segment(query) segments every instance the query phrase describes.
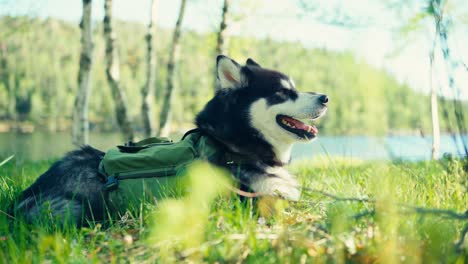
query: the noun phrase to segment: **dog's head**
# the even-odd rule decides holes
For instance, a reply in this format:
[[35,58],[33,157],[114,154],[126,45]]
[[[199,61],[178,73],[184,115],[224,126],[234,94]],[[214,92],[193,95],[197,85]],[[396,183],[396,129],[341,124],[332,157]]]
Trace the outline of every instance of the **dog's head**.
[[[290,146],[297,141],[308,141],[317,137],[318,129],[310,123],[320,117],[326,112],[329,98],[325,95],[312,92],[298,92],[292,79],[280,72],[263,68],[257,63],[251,59],[247,60],[246,65],[242,66],[235,61],[225,56],[217,56],[217,77],[219,90],[216,95],[207,105],[197,118],[197,125],[225,141],[234,147],[243,148],[239,146],[248,144],[261,145],[269,145],[278,160],[289,159]],[[247,146],[243,147],[251,150],[253,146]]]

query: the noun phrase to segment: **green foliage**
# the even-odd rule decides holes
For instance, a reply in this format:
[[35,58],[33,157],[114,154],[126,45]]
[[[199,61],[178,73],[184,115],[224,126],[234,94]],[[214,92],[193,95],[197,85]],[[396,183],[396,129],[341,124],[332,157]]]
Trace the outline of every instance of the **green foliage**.
[[[392,132],[406,132],[420,130],[428,133],[431,127],[429,97],[415,92],[408,85],[399,83],[387,73],[358,60],[350,52],[333,52],[320,49],[308,49],[298,43],[280,42],[269,39],[259,39],[232,37],[228,54],[242,63],[250,56],[264,66],[284,71],[293,78],[300,91],[316,91],[328,94],[331,99],[330,110],[321,125],[321,131],[327,134],[369,134],[380,135]],[[38,19],[1,17],[0,22],[0,32],[8,32],[0,37],[0,120],[29,120],[50,130],[69,129],[75,91],[77,87],[78,59],[80,46],[79,41],[80,33],[77,25],[51,19],[44,20]],[[174,122],[186,129],[196,114],[213,94],[215,35],[190,32],[183,32],[180,61],[176,67],[176,94],[174,110]],[[121,83],[128,97],[129,113],[137,128],[141,128],[141,89],[145,82],[145,28],[142,24],[117,22],[116,28],[118,49],[120,55]],[[105,77],[104,62],[104,47],[101,24],[97,23],[94,29],[94,62],[92,70],[92,89],[89,110],[91,126],[96,130],[109,131],[116,127],[110,91]],[[171,31],[159,28],[156,35],[157,74],[155,107],[158,112],[165,87],[166,67]],[[440,129],[448,131],[455,122],[443,116]],[[440,111],[454,112],[452,104],[447,104]],[[463,106],[468,110],[468,104]]]
[[400,163],[371,163],[322,157],[312,161],[305,161],[291,165],[290,170],[298,176],[304,186],[325,191],[343,197],[372,198],[377,200],[376,204],[340,201],[324,196],[318,192],[304,191],[302,200],[276,212],[267,219],[260,217],[255,208],[259,207],[263,200],[252,203],[220,190],[225,185],[210,180],[213,175],[212,169],[203,165],[195,165],[191,179],[192,193],[177,200],[147,201],[128,212],[119,220],[108,225],[92,224],[90,228],[77,229],[68,227],[60,228],[52,224],[29,225],[18,219],[12,220],[2,212],[18,194],[35,179],[37,173],[46,170],[52,161],[18,164],[13,159],[1,167],[0,176],[0,259],[9,263],[40,263],[44,262],[63,263],[116,262],[145,263],[164,262],[229,263],[233,262],[256,263],[465,263],[468,252],[467,242],[455,251],[455,244],[460,238],[460,232],[467,221],[445,218],[435,214],[417,214],[401,208],[398,204],[403,203],[422,207],[447,208],[463,214],[468,200],[466,185],[467,174],[463,169],[463,160],[446,159],[442,162]]
[[[228,191],[226,187],[230,185],[227,172],[205,163],[195,163],[190,166],[187,172],[189,190],[186,196],[180,199],[165,199],[158,204],[158,209],[152,218],[152,231],[148,239],[150,244],[161,243],[161,257],[163,262],[170,261],[180,248],[189,248],[196,247],[204,242],[205,228],[209,225],[210,206],[219,195]],[[178,241],[178,245],[172,245],[169,241]]]

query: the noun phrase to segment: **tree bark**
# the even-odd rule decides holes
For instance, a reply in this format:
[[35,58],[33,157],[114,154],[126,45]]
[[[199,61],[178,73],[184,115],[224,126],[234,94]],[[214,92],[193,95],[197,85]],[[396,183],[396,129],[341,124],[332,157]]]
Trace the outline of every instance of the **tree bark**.
[[[215,48],[216,55],[220,55],[222,54],[226,55],[227,43],[227,35],[228,19],[228,15],[230,4],[230,0],[224,0],[223,8],[222,9],[221,20],[219,30],[217,34],[217,38],[216,49]],[[217,82],[216,77],[214,79],[214,84],[213,86],[216,92],[219,88],[217,84]],[[215,68],[215,74],[214,76],[216,76],[216,67]]]
[[8,56],[7,47],[8,46],[4,43],[0,43],[0,80],[3,84],[7,92],[7,99],[8,97],[5,113],[7,118],[12,119],[14,119],[15,113],[14,111],[15,107],[15,99],[13,95],[13,90],[11,85],[10,84],[10,80],[7,56]]
[[[448,43],[448,39],[447,22],[444,23],[443,18],[444,20],[444,5],[448,2],[444,1],[439,1],[433,0],[429,3],[432,5],[434,20],[435,18],[436,35],[438,35],[440,43],[440,48],[443,55],[444,60],[446,68],[449,86],[454,93],[454,97],[452,101],[454,108],[454,113],[458,130],[459,136],[463,146],[464,154],[468,157],[468,144],[462,135],[463,132],[467,130],[465,122],[464,114],[461,103],[461,92],[459,88],[455,83],[455,73],[456,69],[459,65],[456,61],[452,59]],[[454,145],[457,145],[456,141]]]
[[170,129],[170,124],[172,117],[172,110],[173,98],[175,87],[174,88],[175,68],[175,64],[178,59],[180,46],[181,27],[185,10],[186,0],[181,0],[181,3],[178,17],[174,31],[167,67],[166,87],[165,94],[163,99],[163,103],[160,116],[159,133],[160,136],[168,136]]
[[153,102],[155,81],[156,77],[156,67],[155,52],[153,38],[155,29],[156,21],[156,16],[158,0],[151,0],[150,20],[148,24],[147,32],[146,36],[147,50],[147,60],[146,75],[147,79],[145,84],[141,92],[142,96],[142,112],[144,132],[145,137],[149,137],[155,134],[155,126],[153,121],[154,115]]
[[92,23],[91,19],[92,13],[92,0],[83,0],[83,13],[80,25],[81,31],[81,48],[78,77],[78,89],[74,104],[73,119],[72,138],[73,144],[80,145],[88,144],[89,140],[88,101],[89,95],[91,88],[91,78],[92,56],[93,47],[92,38],[92,28],[91,30]]
[[430,78],[431,100],[431,105],[432,127],[433,143],[431,152],[433,160],[439,160],[440,138],[440,127],[439,123],[437,94],[434,85],[433,80],[434,74],[433,70],[435,46],[437,36],[435,36],[433,43],[432,48],[429,55],[430,63]]
[[123,135],[126,140],[132,140],[134,136],[134,132],[130,121],[128,115],[126,97],[124,91],[120,85],[120,80],[119,61],[118,52],[116,46],[116,36],[112,26],[112,0],[104,0],[104,6],[105,14],[103,23],[104,25],[104,36],[106,44],[106,74],[114,101],[114,105],[115,109],[117,122]]

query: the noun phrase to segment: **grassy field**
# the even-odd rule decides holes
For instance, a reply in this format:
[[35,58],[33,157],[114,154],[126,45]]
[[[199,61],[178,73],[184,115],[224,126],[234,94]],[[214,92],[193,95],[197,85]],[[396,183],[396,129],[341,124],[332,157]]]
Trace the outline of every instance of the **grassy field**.
[[[30,225],[0,213],[0,263],[137,263],[206,262],[237,263],[468,263],[468,241],[462,242],[461,237],[462,230],[468,226],[468,197],[467,192],[468,176],[460,160],[446,160],[439,162],[403,163],[373,163],[317,157],[314,161],[295,163],[290,168],[301,180],[305,187],[301,202],[289,203],[271,198],[242,201],[215,181],[205,179],[219,173],[203,165],[198,165],[189,171],[190,177],[197,176],[197,181],[192,181],[191,192],[185,197],[140,204],[117,221],[109,224],[92,224],[87,228],[60,227],[45,223]],[[0,167],[0,208],[3,212],[12,200],[40,174],[50,166],[51,161],[17,164],[14,158]],[[447,209],[451,211],[433,210],[428,208]]]

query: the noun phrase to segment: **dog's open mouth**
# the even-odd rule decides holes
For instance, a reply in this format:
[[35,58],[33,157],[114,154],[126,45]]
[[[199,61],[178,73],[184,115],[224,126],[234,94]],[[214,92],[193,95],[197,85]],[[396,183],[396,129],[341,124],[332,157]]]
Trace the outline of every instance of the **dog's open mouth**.
[[301,138],[308,140],[312,139],[317,136],[318,132],[318,130],[315,126],[304,123],[304,122],[286,115],[277,115],[276,120],[280,127],[296,135]]

